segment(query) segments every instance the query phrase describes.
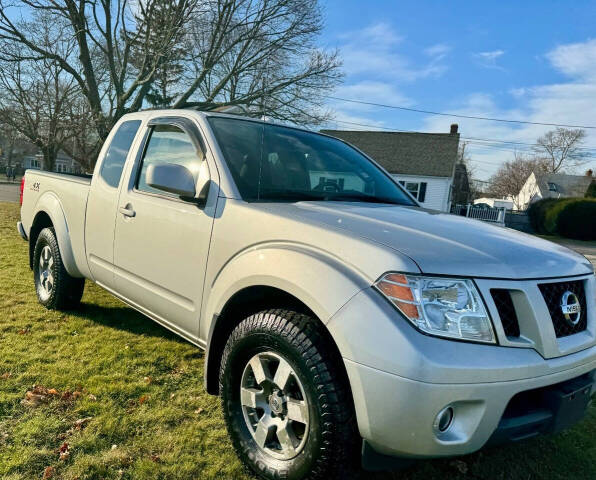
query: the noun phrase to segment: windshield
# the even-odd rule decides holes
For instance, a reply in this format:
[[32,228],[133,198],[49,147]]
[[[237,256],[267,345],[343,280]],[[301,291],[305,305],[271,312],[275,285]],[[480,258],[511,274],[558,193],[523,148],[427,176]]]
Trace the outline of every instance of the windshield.
[[242,198],[247,201],[354,201],[408,205],[416,205],[405,192],[383,172],[358,151],[341,141],[333,138],[288,127],[225,117],[207,117],[211,126]]

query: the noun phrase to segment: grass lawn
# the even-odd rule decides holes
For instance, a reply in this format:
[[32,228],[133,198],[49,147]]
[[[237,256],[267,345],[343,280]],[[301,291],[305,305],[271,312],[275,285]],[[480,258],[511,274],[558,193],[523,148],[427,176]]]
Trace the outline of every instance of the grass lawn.
[[[87,282],[82,308],[66,313],[48,311],[37,304],[27,257],[27,244],[19,238],[14,225],[18,218],[18,204],[0,203],[0,478],[5,480],[28,479],[54,478],[67,479],[251,479],[236,458],[226,434],[218,399],[206,394],[203,387],[204,353],[126,306],[93,284]],[[400,474],[365,476],[377,479],[400,478],[413,480],[464,479],[596,479],[596,408],[592,407],[586,420],[572,430],[551,438],[542,438],[515,445],[488,450],[459,459],[424,462]]]

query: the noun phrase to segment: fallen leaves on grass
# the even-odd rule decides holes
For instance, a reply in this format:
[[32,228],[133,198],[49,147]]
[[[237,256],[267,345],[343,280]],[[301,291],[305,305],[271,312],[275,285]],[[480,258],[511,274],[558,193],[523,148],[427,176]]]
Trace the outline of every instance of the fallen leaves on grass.
[[194,413],[197,414],[201,414],[204,410],[203,408],[199,408],[197,409],[196,409]]
[[88,397],[89,400],[92,401],[97,401],[97,397],[95,395],[91,394],[89,394]]
[[138,401],[140,405],[142,405],[147,401],[149,400],[149,396],[146,395],[142,395],[139,399]]
[[0,374],[0,378],[5,380],[11,377],[12,374],[10,372],[6,372],[1,375]]
[[49,466],[45,468],[43,475],[42,480],[47,480],[53,477],[55,472],[55,471],[54,467]]
[[70,454],[69,444],[65,441],[58,450],[60,460],[63,461],[67,460],[69,458]]
[[36,407],[41,404],[49,402],[53,398],[60,398],[61,401],[65,402],[74,401],[81,395],[80,391],[71,392],[67,390],[60,394],[60,392],[54,388],[49,389],[41,385],[34,385],[32,390],[26,392],[25,397],[21,402],[24,406],[32,407]]
[[75,421],[74,425],[74,429],[76,430],[80,430],[93,418],[91,417],[84,417],[86,418],[82,418]]
[[144,379],[145,383],[150,384],[151,384],[153,380],[152,377],[148,376],[144,377]]
[[20,329],[18,332],[19,335],[24,335],[29,333],[31,331],[27,328],[23,328],[25,329]]

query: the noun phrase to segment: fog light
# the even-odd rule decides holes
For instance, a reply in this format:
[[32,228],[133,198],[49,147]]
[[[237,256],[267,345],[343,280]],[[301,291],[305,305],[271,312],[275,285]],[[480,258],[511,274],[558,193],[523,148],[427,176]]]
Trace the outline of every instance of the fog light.
[[452,423],[454,415],[453,408],[451,407],[446,407],[438,414],[433,425],[436,432],[442,433],[448,430]]

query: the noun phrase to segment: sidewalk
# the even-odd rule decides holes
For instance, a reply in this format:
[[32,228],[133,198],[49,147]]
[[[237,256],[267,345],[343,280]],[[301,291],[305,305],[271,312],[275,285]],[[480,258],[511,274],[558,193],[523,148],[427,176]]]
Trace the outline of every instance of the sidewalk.
[[15,184],[20,185],[21,179],[22,177],[20,176],[16,177],[14,182],[9,180],[7,180],[5,176],[1,176],[0,179],[0,185],[8,185]]

